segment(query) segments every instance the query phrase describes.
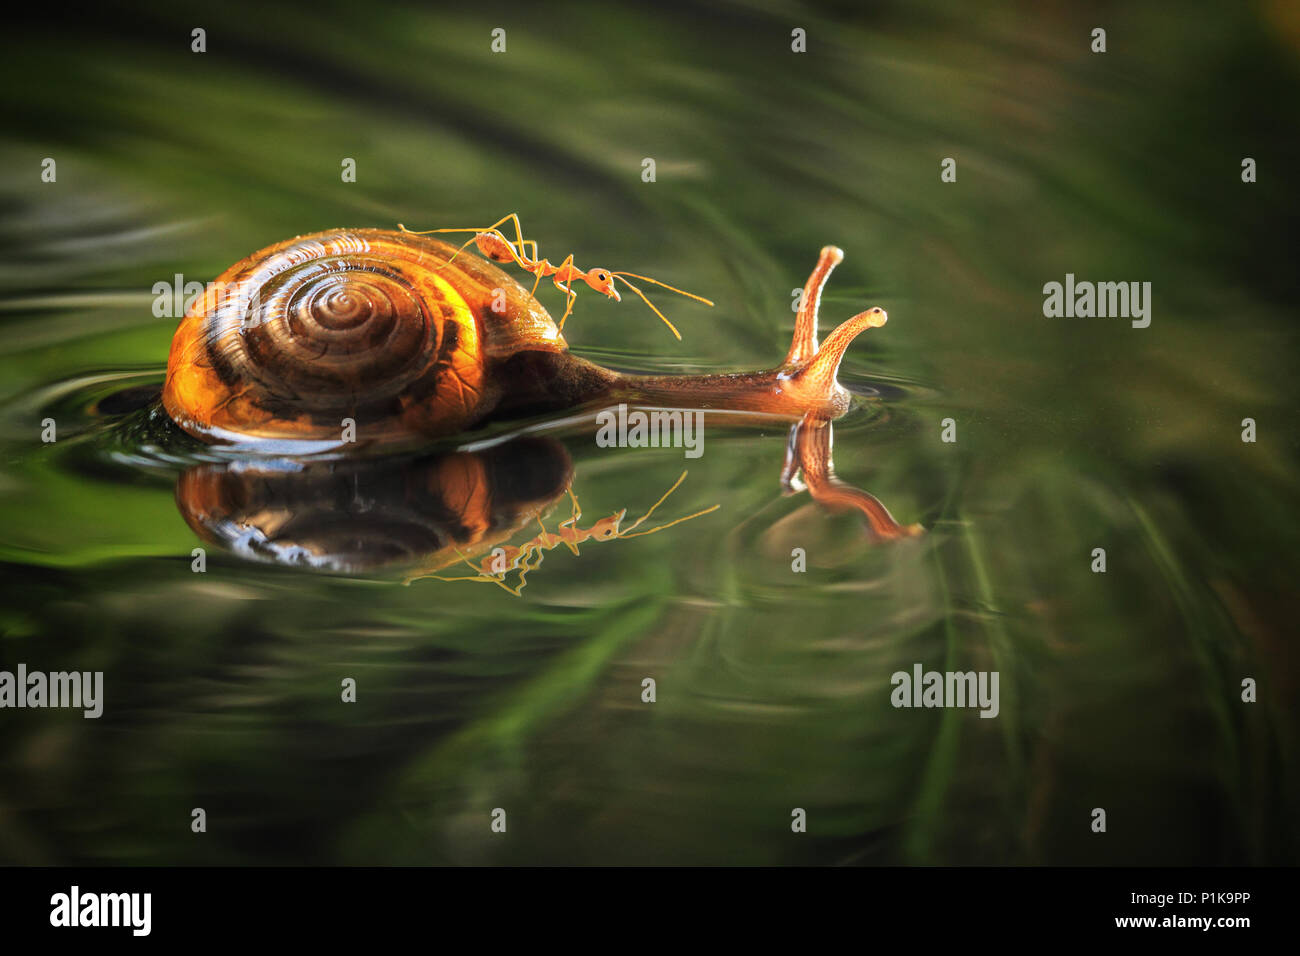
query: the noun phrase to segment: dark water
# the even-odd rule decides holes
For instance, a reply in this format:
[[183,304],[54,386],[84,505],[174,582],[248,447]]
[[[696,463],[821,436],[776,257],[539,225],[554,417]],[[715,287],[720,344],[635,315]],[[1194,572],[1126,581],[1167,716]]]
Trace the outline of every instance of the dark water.
[[[43,21],[9,34],[4,47],[0,339],[0,669],[103,670],[106,710],[98,721],[67,711],[0,710],[0,861],[19,863],[627,863],[1296,863],[1297,851],[1296,467],[1296,102],[1300,20],[1285,2],[1107,5],[1088,13],[1029,3],[964,14],[957,4],[930,2],[781,12],[777,4],[733,4],[707,18],[675,6],[431,10],[318,5],[311,13],[143,10],[131,17]],[[178,505],[178,478],[215,455],[172,428],[154,405],[176,319],[152,315],[154,282],[211,279],[240,257],[279,239],[334,226],[480,226],[513,210],[549,256],[651,274],[715,299],[715,310],[657,295],[685,337],[679,344],[643,305],[582,296],[565,333],[580,354],[621,370],[706,372],[774,366],[790,341],[792,297],[827,242],[847,252],[822,301],[827,328],[874,304],[891,317],[852,346],[840,378],[860,399],[834,430],[838,473],[927,534],[885,546],[872,542],[858,519],[779,492],[786,428],[710,427],[698,461],[673,450],[600,450],[585,432],[561,429],[501,471],[532,493],[571,482],[587,521],[625,509],[636,518],[688,471],[657,517],[720,508],[660,533],[549,553],[518,598],[484,583],[404,582],[400,569],[338,574],[256,561],[201,541]],[[297,528],[364,551],[405,506],[362,508],[425,460],[326,484],[329,507]],[[891,673],[924,668],[999,672],[1000,714],[890,706]],[[1043,286],[1065,277],[1152,282],[1151,321],[1043,317]],[[549,527],[570,514],[567,495],[541,512]],[[1107,27],[1108,53],[1089,53],[1089,30]],[[808,30],[808,53],[790,53],[792,27]],[[207,29],[208,53],[189,52],[193,26]],[[397,535],[390,554],[418,552],[420,539]],[[488,50],[494,26],[507,28],[507,53]],[[492,809],[508,811],[508,834],[489,831]],[[941,158],[957,158],[957,182],[940,182]],[[208,833],[190,832],[193,807],[207,810]],[[207,572],[191,571],[192,548],[208,547]],[[808,833],[791,833],[792,808],[807,810]],[[1258,161],[1258,183],[1240,181],[1245,156]],[[40,181],[42,158],[57,159],[57,182]],[[56,419],[58,442],[40,442],[42,419]],[[342,158],[356,159],[357,182],[341,182]],[[807,551],[807,572],[791,572],[792,549]],[[1091,572],[1093,548],[1106,549],[1106,573]],[[340,681],[351,677],[358,701],[340,702]]]

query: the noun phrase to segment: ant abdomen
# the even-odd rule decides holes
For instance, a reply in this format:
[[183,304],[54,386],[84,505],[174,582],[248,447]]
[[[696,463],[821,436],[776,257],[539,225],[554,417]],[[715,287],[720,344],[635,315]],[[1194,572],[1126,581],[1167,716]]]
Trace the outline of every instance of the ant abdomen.
[[482,254],[495,262],[507,263],[515,261],[515,254],[510,244],[494,233],[481,233],[476,238],[476,245]]

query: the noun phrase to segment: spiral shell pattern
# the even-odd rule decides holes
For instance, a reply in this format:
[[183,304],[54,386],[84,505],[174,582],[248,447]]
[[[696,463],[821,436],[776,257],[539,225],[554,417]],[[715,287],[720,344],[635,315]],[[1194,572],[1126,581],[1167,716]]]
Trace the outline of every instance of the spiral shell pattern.
[[189,311],[174,336],[163,399],[170,416],[186,430],[207,441],[239,442],[270,439],[348,442],[347,425],[352,422],[354,441],[366,443],[405,436],[446,434],[470,426],[482,411],[489,363],[524,347],[563,350],[564,343],[549,316],[513,278],[467,253],[448,264],[455,247],[427,238],[378,230],[350,230],[300,237],[268,248],[230,267]]

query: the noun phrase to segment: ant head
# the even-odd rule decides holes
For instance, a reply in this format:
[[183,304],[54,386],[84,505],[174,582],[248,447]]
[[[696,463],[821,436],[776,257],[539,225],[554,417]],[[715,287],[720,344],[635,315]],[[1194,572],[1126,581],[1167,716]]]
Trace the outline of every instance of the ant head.
[[493,232],[486,232],[475,235],[475,243],[482,254],[489,259],[499,262],[514,262],[514,252],[509,243]]
[[588,271],[584,277],[586,283],[594,290],[603,294],[617,301],[621,301],[621,297],[614,285],[614,274],[607,269],[596,267]]
[[626,509],[622,509],[611,516],[596,521],[592,527],[591,537],[596,540],[607,540],[618,537],[620,533],[620,524],[626,514]]

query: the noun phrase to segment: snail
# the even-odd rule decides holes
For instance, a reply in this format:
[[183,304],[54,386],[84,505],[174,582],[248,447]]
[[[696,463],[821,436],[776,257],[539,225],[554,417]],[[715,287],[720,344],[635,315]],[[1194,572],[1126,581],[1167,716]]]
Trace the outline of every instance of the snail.
[[[175,495],[182,517],[200,537],[248,560],[343,574],[361,574],[393,567],[403,569],[406,584],[422,578],[493,583],[517,596],[546,553],[562,547],[577,555],[581,545],[653,534],[716,510],[717,506],[645,526],[686,477],[686,473],[638,518],[628,518],[627,507],[600,517],[584,517],[573,487],[573,462],[564,445],[551,437],[524,435],[488,447],[385,459],[353,458],[338,460],[208,462],[190,467],[178,476]],[[547,524],[543,516],[567,496],[569,516]],[[529,526],[540,532],[515,544],[509,543]]]
[[[817,314],[821,289],[843,253],[826,246],[805,287],[791,346],[782,365],[762,372],[690,376],[622,375],[571,354],[558,327],[538,301],[498,267],[444,242],[409,232],[334,230],[278,243],[232,266],[188,309],[174,336],[163,394],[163,407],[182,429],[205,442],[231,445],[251,459],[193,465],[179,476],[175,495],[182,514],[197,534],[249,559],[355,574],[397,564],[413,570],[406,582],[422,577],[495,583],[516,595],[547,551],[659,531],[710,512],[712,508],[638,531],[664,499],[624,526],[625,509],[583,525],[572,489],[573,465],[564,447],[551,439],[518,437],[488,448],[371,459],[261,461],[263,455],[343,449],[351,444],[401,449],[399,443],[451,435],[507,419],[615,401],[794,418],[780,481],[787,494],[803,490],[829,509],[857,511],[876,540],[916,536],[921,526],[901,526],[873,495],[838,481],[831,462],[831,422],[848,410],[849,394],[836,380],[839,363],[853,337],[886,321],[884,310],[872,308],[846,321],[818,347]],[[569,518],[547,529],[542,516],[567,493],[575,509]],[[504,545],[531,523],[541,532],[520,544]]]
[[421,234],[373,229],[337,229],[284,241],[257,252],[227,269],[187,311],[173,336],[162,401],[173,422],[198,439],[256,452],[341,450],[455,435],[499,421],[597,404],[627,403],[720,410],[829,422],[849,409],[850,395],[837,381],[838,366],[850,342],[862,331],[885,324],[886,312],[873,307],[845,321],[818,346],[817,313],[821,289],[843,252],[825,246],[805,287],[790,348],[783,363],[771,370],[730,374],[641,376],[620,374],[574,355],[549,313],[527,290],[493,263]]

